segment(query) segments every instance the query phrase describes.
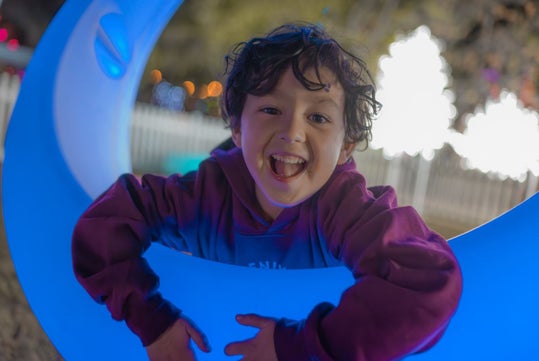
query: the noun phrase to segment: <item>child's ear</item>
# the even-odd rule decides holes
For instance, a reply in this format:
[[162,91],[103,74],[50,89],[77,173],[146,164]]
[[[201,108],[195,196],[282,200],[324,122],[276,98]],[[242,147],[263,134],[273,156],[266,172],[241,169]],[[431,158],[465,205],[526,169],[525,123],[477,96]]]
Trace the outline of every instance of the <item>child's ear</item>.
[[356,143],[344,143],[339,156],[338,162],[339,166],[347,162],[350,158],[356,146]]
[[233,128],[231,132],[233,143],[239,148],[241,148],[241,127],[235,127],[237,128]]

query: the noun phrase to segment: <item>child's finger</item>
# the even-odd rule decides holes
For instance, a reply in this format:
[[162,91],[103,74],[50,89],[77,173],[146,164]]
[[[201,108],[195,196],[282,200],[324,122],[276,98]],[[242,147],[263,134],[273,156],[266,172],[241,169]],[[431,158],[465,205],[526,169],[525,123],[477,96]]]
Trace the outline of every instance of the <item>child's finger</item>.
[[273,322],[273,319],[265,317],[255,314],[240,314],[236,316],[236,320],[241,324],[247,326],[251,326],[259,328],[262,328],[268,325],[269,322]]
[[248,341],[240,341],[238,342],[232,342],[227,345],[226,346],[224,350],[225,354],[229,356],[236,355],[243,355],[245,352],[246,348],[248,344]]
[[191,338],[199,348],[200,349],[205,352],[209,352],[211,351],[211,347],[209,343],[208,339],[204,332],[198,328],[199,327],[195,324],[191,322],[187,322],[186,324],[186,328],[187,332]]

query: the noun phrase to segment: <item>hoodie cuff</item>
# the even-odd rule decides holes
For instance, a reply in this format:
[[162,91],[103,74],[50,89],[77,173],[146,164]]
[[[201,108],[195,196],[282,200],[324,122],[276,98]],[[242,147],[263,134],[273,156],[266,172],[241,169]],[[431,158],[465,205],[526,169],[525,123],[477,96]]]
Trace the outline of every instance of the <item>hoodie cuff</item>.
[[131,312],[126,318],[126,323],[130,330],[138,336],[141,341],[143,346],[147,346],[152,343],[163,333],[180,317],[181,311],[168,301],[162,298],[161,294],[157,293],[142,302],[138,300],[137,304],[132,304],[130,309],[135,311]]
[[274,333],[274,344],[277,357],[279,361],[309,361],[315,359],[321,361],[331,361],[333,360],[323,347],[319,331],[322,319],[335,307],[328,303],[323,303],[316,306],[311,312],[306,320],[299,321],[282,318],[277,323]]

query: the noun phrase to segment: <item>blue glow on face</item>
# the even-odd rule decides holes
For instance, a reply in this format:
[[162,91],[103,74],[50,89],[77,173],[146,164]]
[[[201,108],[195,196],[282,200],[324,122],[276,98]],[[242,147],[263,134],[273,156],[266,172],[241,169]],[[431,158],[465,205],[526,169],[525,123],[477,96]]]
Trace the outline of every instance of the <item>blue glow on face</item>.
[[[9,126],[6,141],[2,183],[4,220],[11,253],[21,285],[37,318],[53,343],[66,360],[146,360],[146,355],[139,341],[123,323],[114,322],[104,307],[95,303],[76,281],[72,271],[70,247],[71,231],[79,216],[97,194],[129,167],[128,142],[118,141],[127,131],[130,112],[140,76],[153,45],[168,20],[180,5],[180,0],[75,0],[66,2],[43,37],[28,68]],[[531,360],[539,354],[537,337],[539,285],[534,278],[539,250],[539,194],[496,220],[450,241],[464,272],[464,293],[457,313],[441,342],[432,350],[413,358],[420,360]],[[210,355],[198,353],[199,360],[224,360],[223,348],[226,343],[250,337],[255,330],[239,326],[234,320],[235,313],[252,312],[274,317],[304,318],[314,305],[322,301],[337,302],[342,291],[353,282],[349,272],[341,267],[305,270],[268,270],[226,265],[186,256],[155,245],[147,253],[147,259],[161,279],[161,292],[181,308],[207,333],[214,350]],[[81,72],[86,72],[83,87],[71,79]],[[97,24],[103,30],[96,35]]]

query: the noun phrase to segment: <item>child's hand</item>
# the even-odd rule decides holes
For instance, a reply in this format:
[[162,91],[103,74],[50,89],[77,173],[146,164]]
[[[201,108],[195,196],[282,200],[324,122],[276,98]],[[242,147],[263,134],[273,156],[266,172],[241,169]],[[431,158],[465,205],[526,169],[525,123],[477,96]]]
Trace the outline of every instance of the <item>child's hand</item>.
[[202,351],[207,352],[211,351],[206,335],[200,330],[192,320],[183,315],[155,341],[146,347],[146,351],[150,361],[192,361],[196,360],[195,355],[190,343],[191,338]]
[[264,317],[254,314],[248,314],[246,315],[237,315],[236,320],[242,325],[256,327],[260,329],[254,338],[238,342],[232,342],[225,347],[225,353],[228,355],[243,355],[242,360],[257,361],[277,361],[276,351],[274,345],[274,331],[276,324],[276,319]]

